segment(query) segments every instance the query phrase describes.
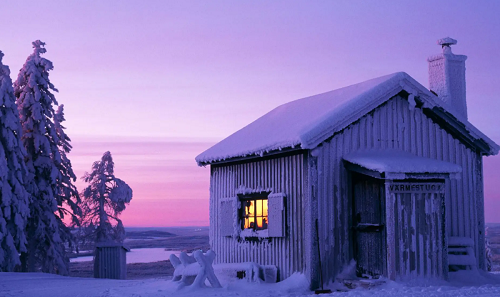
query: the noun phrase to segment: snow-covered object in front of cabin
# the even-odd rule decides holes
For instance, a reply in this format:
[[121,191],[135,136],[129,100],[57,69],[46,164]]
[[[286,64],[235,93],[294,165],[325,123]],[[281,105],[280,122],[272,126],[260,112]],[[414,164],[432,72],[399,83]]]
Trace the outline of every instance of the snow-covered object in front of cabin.
[[205,287],[205,279],[211,284],[213,288],[221,288],[221,285],[214,272],[212,264],[216,256],[212,250],[208,250],[205,254],[200,250],[196,250],[198,251],[193,252],[193,255],[200,267],[200,272],[196,277],[192,285],[194,287]]
[[272,283],[276,283],[277,279],[278,270],[275,265],[261,265],[257,263],[253,262],[240,262],[238,263],[224,263],[214,264],[213,267],[214,271],[221,283],[227,283],[236,281],[239,279],[244,279],[248,282],[261,283],[261,282]]
[[[425,108],[441,107],[446,110],[442,101],[407,74],[403,72],[398,72],[325,93],[297,100],[281,105],[213,146],[196,157],[197,164],[202,165],[239,157],[260,156],[269,152],[295,148],[312,149],[331,136],[349,125],[388,100],[403,90],[410,94],[411,98],[418,97]],[[499,147],[467,121],[464,117],[450,109],[450,114],[459,121],[473,138],[484,140],[491,148],[490,154],[498,154]]]
[[221,288],[220,282],[214,272],[214,269],[212,264],[216,256],[214,252],[210,250],[205,253],[200,250],[198,250],[193,252],[191,256],[187,255],[184,251],[180,255],[180,259],[173,255],[170,256],[170,260],[175,268],[173,280],[179,282],[179,290],[187,286],[191,289],[195,289],[205,287],[205,282],[207,279],[213,288]]
[[0,50],[0,189],[1,193],[0,198],[0,271],[13,271],[16,265],[21,265],[19,254],[26,251],[26,247],[27,241],[25,231],[28,215],[29,217],[29,205],[28,194],[24,185],[27,173],[24,158],[26,153],[21,141],[22,130],[19,120],[19,114],[15,103],[15,99],[9,67],[2,64],[3,53]]
[[447,173],[452,174],[452,177],[459,177],[455,173],[460,173],[463,169],[458,165],[443,161],[422,157],[416,156],[410,153],[399,150],[391,149],[387,149],[383,150],[374,150],[358,151],[344,156],[344,160],[376,172],[388,174],[411,173]]
[[53,63],[40,56],[47,51],[44,47],[45,43],[38,40],[33,43],[34,52],[27,59],[14,84],[14,91],[16,98],[23,132],[22,141],[27,153],[26,162],[28,173],[26,187],[31,197],[30,206],[30,217],[26,228],[28,244],[27,253],[22,253],[23,269],[30,271],[36,271],[40,265],[43,272],[67,274],[69,262],[65,254],[65,248],[61,235],[60,224],[55,213],[58,208],[56,196],[58,186],[59,169],[54,162],[60,162],[60,155],[58,146],[59,140],[55,126],[52,120],[55,112],[53,106],[58,104],[53,93],[58,91],[49,80],[49,71],[53,69]]

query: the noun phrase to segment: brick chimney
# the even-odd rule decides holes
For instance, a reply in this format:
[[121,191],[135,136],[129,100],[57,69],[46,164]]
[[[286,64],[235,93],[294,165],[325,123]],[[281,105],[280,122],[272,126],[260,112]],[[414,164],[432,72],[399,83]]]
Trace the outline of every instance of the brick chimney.
[[437,95],[444,103],[445,108],[461,115],[467,119],[466,89],[465,72],[465,61],[468,57],[464,55],[454,55],[451,50],[451,45],[457,44],[457,41],[448,37],[438,40],[437,43],[442,46],[443,53],[435,55],[428,58],[429,72],[429,80],[430,90],[436,93]]

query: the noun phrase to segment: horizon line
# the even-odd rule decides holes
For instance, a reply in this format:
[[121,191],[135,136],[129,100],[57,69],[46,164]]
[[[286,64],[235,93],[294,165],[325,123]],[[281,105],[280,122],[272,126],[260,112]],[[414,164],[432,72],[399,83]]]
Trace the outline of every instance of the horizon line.
[[132,140],[140,141],[161,142],[175,142],[208,143],[213,143],[218,142],[225,137],[192,137],[188,136],[184,137],[168,136],[139,136],[131,135],[133,136],[115,135],[92,135],[74,134],[70,137],[72,142],[74,141],[83,142],[128,142]]

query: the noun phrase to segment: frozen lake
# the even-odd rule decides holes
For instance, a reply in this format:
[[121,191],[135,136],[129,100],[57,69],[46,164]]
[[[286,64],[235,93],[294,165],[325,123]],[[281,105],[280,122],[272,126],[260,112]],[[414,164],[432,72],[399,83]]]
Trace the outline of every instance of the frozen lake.
[[[127,264],[134,263],[147,263],[168,260],[171,254],[179,255],[181,251],[167,251],[163,248],[140,248],[138,249],[131,249],[131,251],[127,253]],[[93,261],[93,256],[86,256],[84,257],[71,258],[69,262],[74,262]]]

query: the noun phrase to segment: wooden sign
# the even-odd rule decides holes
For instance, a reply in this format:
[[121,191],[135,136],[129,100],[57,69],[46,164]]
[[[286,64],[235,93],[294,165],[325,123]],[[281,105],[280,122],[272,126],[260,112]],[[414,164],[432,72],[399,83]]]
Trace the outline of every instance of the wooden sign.
[[444,193],[445,189],[445,183],[427,183],[421,182],[423,183],[415,182],[395,182],[397,183],[392,183],[388,185],[389,191],[393,193]]

